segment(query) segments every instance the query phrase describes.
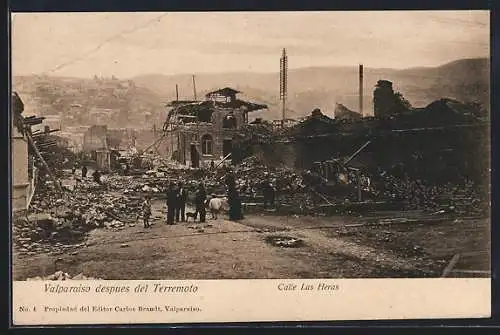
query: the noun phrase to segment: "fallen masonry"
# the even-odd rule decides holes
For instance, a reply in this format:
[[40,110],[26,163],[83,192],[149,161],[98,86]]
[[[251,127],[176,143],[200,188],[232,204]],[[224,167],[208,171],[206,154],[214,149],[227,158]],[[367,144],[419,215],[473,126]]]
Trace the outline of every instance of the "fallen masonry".
[[[140,206],[145,194],[164,202],[167,183],[182,181],[188,192],[188,203],[193,204],[197,184],[203,182],[209,194],[226,195],[223,180],[226,172],[225,168],[213,170],[180,168],[166,165],[128,175],[112,173],[103,176],[103,184],[99,185],[89,178],[78,181],[69,171],[61,171],[62,185],[72,185],[72,190],[61,194],[50,181],[42,181],[31,203],[29,219],[19,218],[13,222],[13,238],[15,250],[23,255],[34,255],[40,253],[62,253],[86,246],[85,239],[88,231],[99,228],[115,231],[120,231],[136,225],[141,213]],[[289,168],[269,166],[252,155],[232,168],[245,212],[265,212],[269,215],[306,215],[357,214],[394,206],[398,209],[409,210],[418,209],[436,216],[480,216],[488,212],[488,203],[472,182],[457,184],[433,185],[394,176],[386,171],[372,172],[363,172],[363,176],[372,179],[371,188],[363,190],[364,202],[356,201],[356,185],[349,184],[332,186],[317,176],[301,173]],[[264,210],[261,183],[268,178],[276,190],[276,208]],[[345,195],[341,189],[347,189],[354,198]]]
[[[62,271],[58,271],[48,276],[39,276],[25,279],[28,281],[53,281],[74,280],[103,280],[100,278],[88,277],[84,275],[81,273],[74,276],[73,277],[67,273],[66,273]],[[55,288],[53,289],[57,291],[57,287],[53,287]],[[50,286],[47,290],[51,290]]]

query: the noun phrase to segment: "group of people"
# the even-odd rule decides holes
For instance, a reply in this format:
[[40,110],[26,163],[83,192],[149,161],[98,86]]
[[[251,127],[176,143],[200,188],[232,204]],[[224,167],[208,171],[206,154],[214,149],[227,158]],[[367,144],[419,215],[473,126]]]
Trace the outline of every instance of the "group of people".
[[177,186],[173,183],[170,184],[167,191],[167,224],[174,224],[174,219],[176,223],[180,221],[182,222],[186,221],[185,211],[187,199],[187,192],[182,183],[180,181]]
[[[186,205],[188,197],[188,193],[182,182],[176,184],[171,182],[168,187],[166,192],[167,216],[166,224],[172,225],[179,222],[186,222]],[[235,221],[240,220],[244,218],[242,211],[242,204],[237,190],[234,175],[228,172],[224,181],[227,189],[229,210],[229,219]],[[196,193],[194,198],[195,212],[193,217],[195,221],[199,218],[200,223],[206,222],[207,192],[202,182],[197,187]],[[150,196],[146,196],[142,206],[144,225],[145,229],[151,227],[149,221],[151,214],[151,200]]]
[[[102,185],[102,178],[101,180],[102,175],[100,171],[97,169],[91,174],[93,181],[100,185]],[[82,164],[81,167],[81,178],[82,180],[87,178],[88,170],[86,164]],[[76,162],[72,167],[72,173],[74,177],[75,175],[76,182],[81,181],[76,175],[76,171],[78,167],[78,166]]]

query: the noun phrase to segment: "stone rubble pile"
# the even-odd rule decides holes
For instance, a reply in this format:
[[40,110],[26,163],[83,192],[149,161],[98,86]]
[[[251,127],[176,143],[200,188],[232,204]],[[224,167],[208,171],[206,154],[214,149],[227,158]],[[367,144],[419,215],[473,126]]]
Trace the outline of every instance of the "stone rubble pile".
[[28,281],[51,281],[72,280],[103,280],[100,278],[88,277],[84,275],[83,274],[83,273],[78,274],[73,277],[67,273],[66,273],[62,271],[58,271],[53,274],[46,276],[41,277],[41,276],[34,277],[25,279]]
[[67,250],[82,245],[76,244],[83,241],[87,232],[98,227],[112,230],[122,230],[132,222],[136,222],[141,210],[142,196],[129,195],[118,192],[111,192],[105,188],[98,191],[92,191],[88,189],[95,186],[90,182],[84,181],[72,192],[65,192],[63,196],[53,188],[48,187],[37,191],[30,205],[30,214],[27,218],[19,218],[13,221],[13,237],[14,245],[20,253],[33,254],[40,252],[54,252]]
[[486,202],[480,198],[482,198],[476,184],[469,181],[465,181],[460,184],[449,183],[442,185],[437,185],[427,184],[418,180],[408,180],[388,175],[383,178],[384,185],[380,188],[379,197],[387,199],[391,199],[403,202],[407,210],[420,209],[427,212],[440,214],[449,213],[460,215],[482,215],[487,209],[485,206]]
[[22,218],[13,219],[13,243],[16,250],[23,254],[32,255],[40,253],[49,253],[54,252],[67,251],[84,246],[83,240],[86,229],[81,229],[81,226],[72,225],[57,218],[52,217],[50,214],[40,214],[30,216],[29,220]]
[[140,209],[141,200],[140,196],[129,196],[125,194],[115,193],[102,190],[99,192],[90,192],[85,188],[78,187],[73,193],[66,193],[61,199],[60,195],[49,192],[40,193],[33,199],[31,207],[35,213],[50,213],[56,225],[84,226],[90,229],[105,226],[106,222],[123,219],[124,221],[135,220]]

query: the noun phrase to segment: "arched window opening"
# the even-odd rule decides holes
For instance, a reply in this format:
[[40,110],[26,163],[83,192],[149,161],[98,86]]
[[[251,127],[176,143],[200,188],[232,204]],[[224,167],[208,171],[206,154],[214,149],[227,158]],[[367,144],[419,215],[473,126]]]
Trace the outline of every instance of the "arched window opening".
[[211,155],[213,152],[213,143],[212,136],[211,136],[207,134],[202,136],[202,154],[205,155]]

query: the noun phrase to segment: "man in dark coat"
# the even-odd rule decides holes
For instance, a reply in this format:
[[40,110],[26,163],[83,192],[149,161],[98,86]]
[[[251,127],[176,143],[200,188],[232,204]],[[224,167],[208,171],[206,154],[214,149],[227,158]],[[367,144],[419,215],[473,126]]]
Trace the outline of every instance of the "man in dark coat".
[[227,189],[228,194],[229,214],[229,219],[233,221],[240,220],[244,218],[242,211],[242,207],[240,198],[238,192],[236,188],[236,184],[234,175],[230,169],[226,176],[225,181]]
[[264,208],[267,208],[269,204],[272,208],[274,206],[275,192],[275,191],[271,183],[270,177],[266,175],[265,180],[261,183],[261,187],[264,198]]
[[85,164],[83,164],[82,169],[82,178],[86,178],[88,170]]
[[95,182],[99,184],[100,186],[101,182],[101,172],[100,174],[99,170],[95,170],[95,171],[92,175],[93,178]]
[[199,213],[200,217],[200,223],[204,223],[206,220],[206,208],[205,208],[207,197],[206,191],[204,185],[200,182],[195,198],[195,204],[196,208],[195,221]]
[[177,206],[175,218],[176,222],[180,221],[185,222],[185,210],[187,198],[187,192],[182,183],[180,182],[178,183],[177,196]]
[[167,224],[174,224],[175,213],[177,205],[177,193],[174,187],[174,183],[170,183],[169,188],[168,186],[166,197],[167,195]]

